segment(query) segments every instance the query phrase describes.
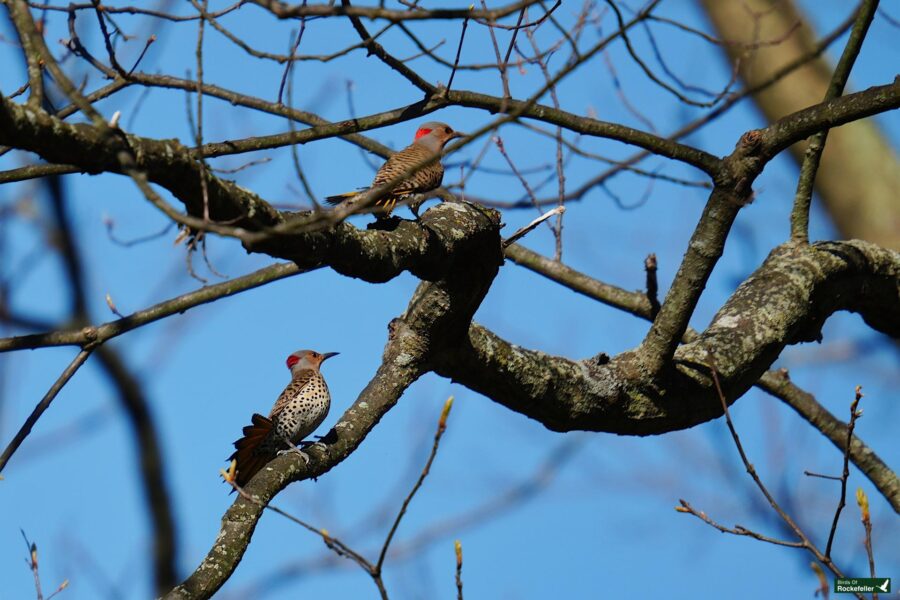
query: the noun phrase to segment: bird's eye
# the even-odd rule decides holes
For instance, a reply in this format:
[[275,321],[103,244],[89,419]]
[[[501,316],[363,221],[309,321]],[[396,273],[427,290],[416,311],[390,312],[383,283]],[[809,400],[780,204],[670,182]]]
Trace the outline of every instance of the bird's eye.
[[447,127],[446,126],[444,130],[447,134],[451,133],[451,128]]

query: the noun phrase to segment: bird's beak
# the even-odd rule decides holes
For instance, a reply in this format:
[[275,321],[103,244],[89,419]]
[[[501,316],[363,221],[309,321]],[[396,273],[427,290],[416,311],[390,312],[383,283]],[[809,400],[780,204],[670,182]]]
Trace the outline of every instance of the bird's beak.
[[327,352],[329,353],[324,353],[322,356],[322,362],[323,362],[328,359],[339,354],[338,352]]
[[465,133],[457,131],[453,131],[451,135],[450,135],[448,139],[459,138],[463,138],[467,136]]

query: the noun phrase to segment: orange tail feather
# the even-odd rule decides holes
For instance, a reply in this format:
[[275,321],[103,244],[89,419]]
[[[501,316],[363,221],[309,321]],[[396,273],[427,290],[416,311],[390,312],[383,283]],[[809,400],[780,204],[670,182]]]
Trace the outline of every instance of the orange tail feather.
[[260,470],[275,456],[272,452],[262,451],[262,446],[269,437],[274,426],[271,420],[257,413],[252,416],[252,424],[243,428],[243,437],[234,442],[235,451],[228,460],[237,460],[235,481],[238,486],[244,487],[252,478]]

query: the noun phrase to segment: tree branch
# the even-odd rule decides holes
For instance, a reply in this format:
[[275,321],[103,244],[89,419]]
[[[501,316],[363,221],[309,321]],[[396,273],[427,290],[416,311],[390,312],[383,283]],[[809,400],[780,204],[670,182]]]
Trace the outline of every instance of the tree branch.
[[[801,167],[791,218],[791,238],[796,241],[808,242],[808,223],[814,183],[828,134],[827,129],[816,133],[809,141]],[[823,101],[827,101],[840,96],[843,91],[879,4],[878,0],[867,0],[862,3],[848,41],[833,73]]]
[[728,401],[733,402],[761,377],[785,345],[817,339],[820,328],[829,315],[838,310],[858,311],[871,326],[890,335],[900,334],[900,305],[897,282],[900,277],[900,254],[858,241],[839,243],[823,243],[804,248],[787,245],[777,248],[757,271],[745,281],[714,318],[712,324],[692,342],[682,345],[675,354],[677,368],[658,381],[649,380],[636,352],[625,352],[611,360],[603,354],[591,359],[572,360],[514,346],[474,323],[464,344],[441,353],[434,370],[556,431],[587,430],[633,435],[657,434],[690,427],[723,415],[705,364],[716,362]]

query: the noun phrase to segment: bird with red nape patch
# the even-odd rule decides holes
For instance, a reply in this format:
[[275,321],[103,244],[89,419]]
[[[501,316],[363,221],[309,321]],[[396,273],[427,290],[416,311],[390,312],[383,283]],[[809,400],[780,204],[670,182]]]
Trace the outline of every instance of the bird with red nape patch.
[[320,371],[321,363],[339,353],[334,352],[322,353],[311,350],[299,350],[289,355],[285,362],[293,377],[275,403],[267,418],[255,412],[252,417],[252,424],[243,428],[243,437],[234,443],[235,451],[228,459],[236,461],[235,483],[242,488],[271,460],[281,453],[296,452],[309,463],[309,457],[296,447],[323,422],[329,412],[331,398],[326,382]]
[[[454,130],[448,125],[441,122],[433,121],[422,124],[417,130],[413,141],[410,145],[389,157],[377,172],[371,186],[356,191],[327,197],[325,201],[334,205],[349,201],[372,189],[388,183],[423,161],[438,156],[436,160],[418,169],[395,185],[389,193],[376,201],[374,205],[383,207],[375,216],[379,218],[386,218],[399,201],[432,191],[441,185],[444,172],[439,156],[448,142],[455,138],[464,137],[464,134]],[[411,211],[418,220],[418,210],[424,200],[420,199],[412,201],[409,205]]]

